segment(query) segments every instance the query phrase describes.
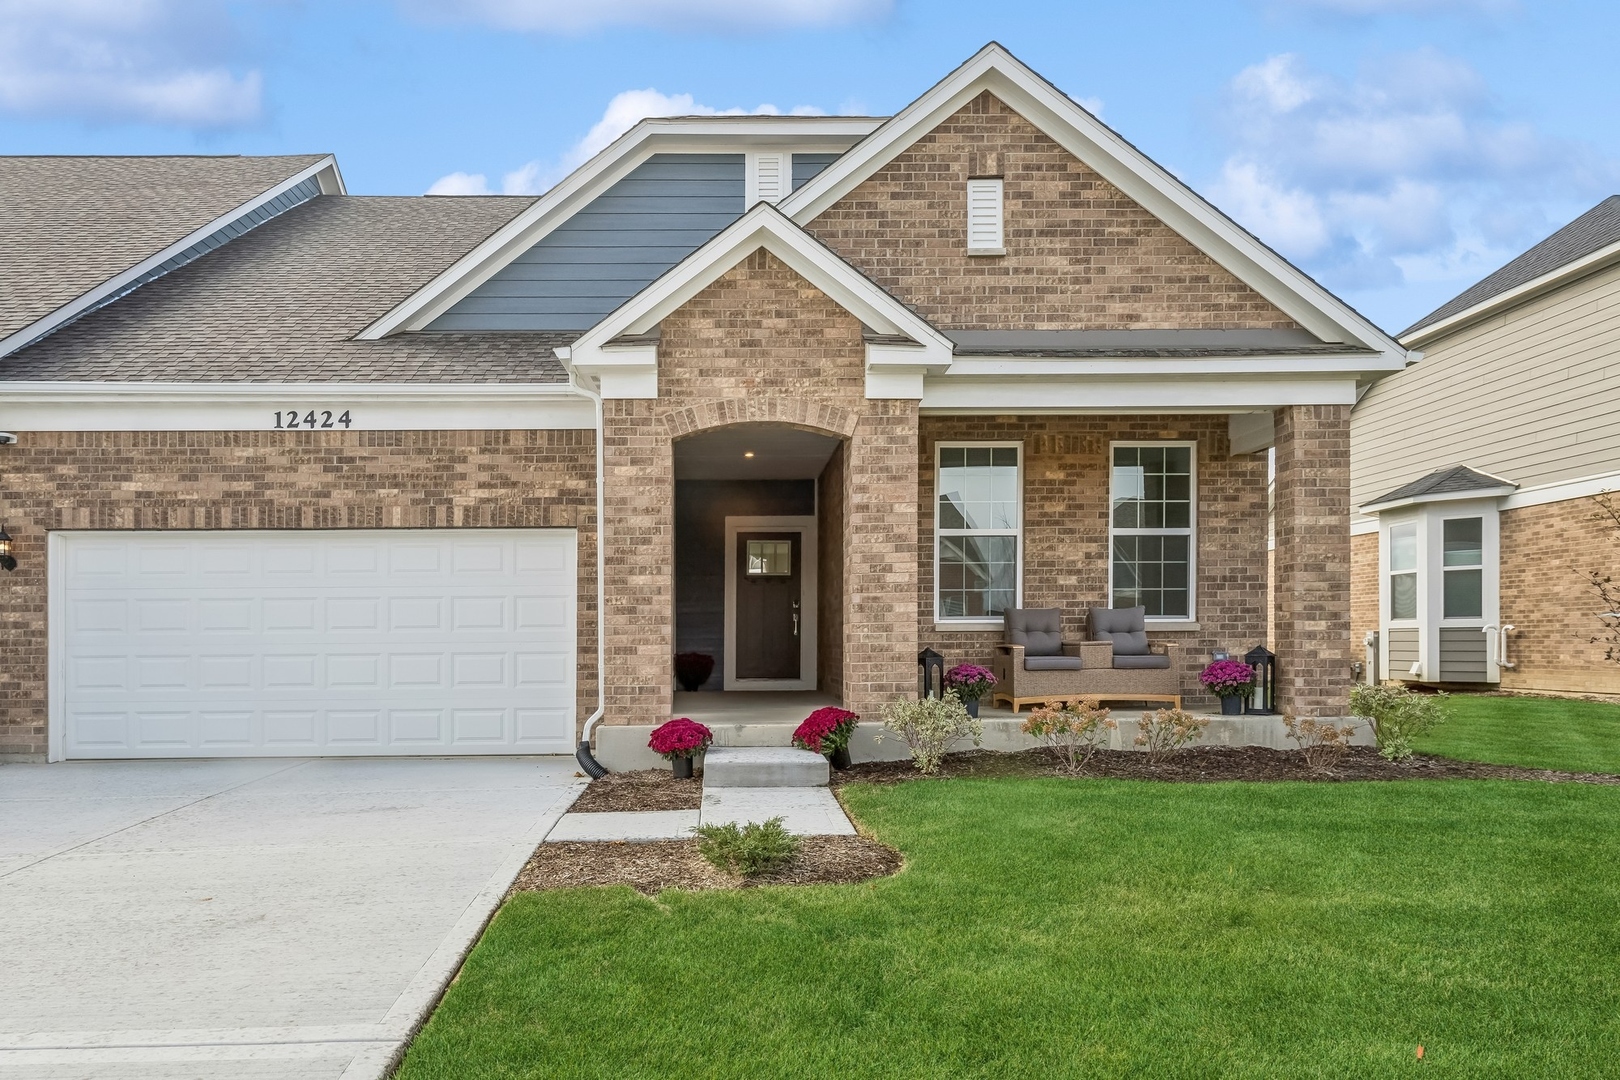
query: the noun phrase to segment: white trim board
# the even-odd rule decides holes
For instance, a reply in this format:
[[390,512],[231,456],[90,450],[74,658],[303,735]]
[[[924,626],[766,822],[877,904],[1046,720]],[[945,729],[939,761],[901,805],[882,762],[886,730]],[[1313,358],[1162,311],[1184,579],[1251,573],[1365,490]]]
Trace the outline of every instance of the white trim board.
[[[1620,470],[1570,480],[1553,482],[1521,489],[1510,495],[1499,497],[1498,510],[1503,512],[1589,497],[1607,492],[1620,491]],[[1351,522],[1351,535],[1363,535],[1378,532],[1379,518],[1374,515],[1357,517]],[[1478,497],[1478,493],[1458,493],[1459,498]]]
[[1353,377],[1180,375],[1171,379],[1149,375],[1125,376],[961,376],[954,365],[947,373],[931,374],[923,380],[921,407],[924,412],[964,414],[1001,413],[1247,412],[1296,405],[1353,405],[1357,383]]
[[842,152],[879,126],[883,118],[750,116],[703,118],[649,118],[642,121],[580,167],[444,271],[359,333],[359,340],[373,340],[400,332],[422,329],[655,153],[745,154],[764,145],[790,152]]
[[1352,342],[1375,350],[1381,355],[1367,358],[1364,371],[1399,371],[1409,361],[1404,348],[1373,324],[1263,244],[994,41],[785,199],[781,209],[801,225],[808,224],[938,124],[986,89],[1171,228],[1324,341]]
[[[819,521],[815,515],[802,516],[726,516],[725,521],[723,691],[814,691],[818,684],[818,660],[817,645],[819,594],[817,571]],[[735,677],[736,611],[736,546],[739,532],[796,532],[801,536],[800,611],[800,678],[795,680],[739,679]]]
[[593,403],[567,384],[204,383],[98,382],[0,382],[0,431],[231,431],[276,430],[276,413],[316,411],[319,424],[325,412],[350,413],[349,430],[441,430],[594,429],[596,422]]
[[345,194],[345,188],[334,156],[327,155],[244,203],[222,214],[124,271],[98,285],[25,327],[0,340],[0,356],[4,356],[54,331],[110,297],[114,297],[139,278],[235,221],[250,213],[312,177],[319,177],[322,194]]

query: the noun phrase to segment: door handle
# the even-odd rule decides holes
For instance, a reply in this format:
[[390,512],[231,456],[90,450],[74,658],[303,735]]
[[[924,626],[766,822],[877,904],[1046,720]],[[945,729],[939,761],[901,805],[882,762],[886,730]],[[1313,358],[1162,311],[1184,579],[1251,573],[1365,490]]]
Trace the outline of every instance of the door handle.
[[799,628],[800,616],[796,611],[792,616],[793,622],[793,636],[798,637],[800,632]]

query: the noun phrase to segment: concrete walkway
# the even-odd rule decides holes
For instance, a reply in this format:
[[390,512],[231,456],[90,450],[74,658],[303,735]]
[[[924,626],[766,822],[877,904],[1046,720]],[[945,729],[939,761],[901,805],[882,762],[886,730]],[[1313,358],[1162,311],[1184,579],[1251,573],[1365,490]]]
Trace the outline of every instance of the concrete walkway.
[[564,814],[546,838],[547,842],[588,841],[641,841],[688,838],[700,824],[757,823],[781,816],[785,830],[796,835],[857,835],[857,831],[835,797],[827,787],[714,788],[704,785],[700,810],[634,812],[589,812]]
[[433,1004],[524,862],[583,786],[571,758],[464,759],[151,761],[0,766],[0,1076],[21,1080],[360,1079],[381,1076]]

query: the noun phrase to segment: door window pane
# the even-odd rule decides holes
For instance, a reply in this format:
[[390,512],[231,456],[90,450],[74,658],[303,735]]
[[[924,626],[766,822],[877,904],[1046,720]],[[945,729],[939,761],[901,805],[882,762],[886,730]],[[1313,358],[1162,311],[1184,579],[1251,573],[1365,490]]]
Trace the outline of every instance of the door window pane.
[[1443,590],[1444,618],[1479,618],[1482,614],[1482,569],[1447,569],[1443,576]]
[[1482,566],[1482,518],[1461,519],[1448,519],[1443,522],[1443,560],[1445,566]]
[[746,574],[750,576],[775,576],[790,575],[792,571],[791,541],[761,541],[749,540],[747,544],[747,557]]

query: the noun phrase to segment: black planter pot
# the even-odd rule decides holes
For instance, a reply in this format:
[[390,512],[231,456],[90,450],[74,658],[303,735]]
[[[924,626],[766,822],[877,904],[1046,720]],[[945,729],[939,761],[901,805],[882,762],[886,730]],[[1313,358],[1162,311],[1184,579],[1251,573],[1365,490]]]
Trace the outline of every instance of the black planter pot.
[[1243,711],[1244,697],[1234,696],[1221,696],[1222,715],[1241,715]]
[[849,748],[844,746],[833,750],[826,755],[832,768],[840,771],[849,769],[852,764]]
[[689,756],[671,758],[673,776],[677,779],[693,779],[693,757]]
[[963,703],[969,716],[976,718],[979,716],[979,708],[980,702],[978,698],[963,701]]

